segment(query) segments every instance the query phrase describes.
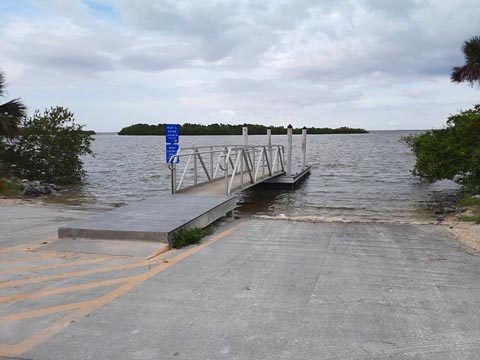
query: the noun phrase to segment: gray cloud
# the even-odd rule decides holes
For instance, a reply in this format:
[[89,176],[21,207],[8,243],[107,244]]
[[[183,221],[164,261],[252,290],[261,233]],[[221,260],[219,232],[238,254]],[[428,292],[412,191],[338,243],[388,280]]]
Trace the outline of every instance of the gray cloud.
[[184,45],[166,45],[164,46],[153,46],[135,47],[127,50],[125,54],[121,58],[121,64],[128,68],[148,72],[154,72],[177,68],[190,67],[193,60],[195,60],[196,49],[192,46]]
[[[332,117],[340,119],[361,109],[383,108],[405,110],[407,103],[418,105],[421,96],[423,114],[428,103],[447,104],[451,92],[460,89],[448,83],[450,68],[463,62],[460,48],[462,41],[478,32],[480,9],[476,0],[432,1],[330,0],[200,1],[100,0],[103,11],[97,11],[93,0],[49,1],[26,0],[32,8],[29,13],[0,13],[0,38],[0,63],[16,76],[26,89],[35,87],[31,75],[35,74],[35,81],[58,86],[60,92],[62,84],[81,88],[83,79],[90,79],[98,85],[112,90],[112,96],[141,99],[162,109],[194,118],[198,114],[229,114],[229,121],[237,116],[260,114],[269,120],[277,115],[295,117],[298,111],[306,118],[315,119],[320,108],[332,112]],[[153,94],[160,94],[166,99],[159,105]],[[132,115],[138,101],[128,102]],[[38,10],[38,16],[28,15]],[[470,99],[468,94],[461,99]]]
[[181,39],[188,42],[199,42],[203,45],[198,51],[197,56],[209,62],[214,62],[230,56],[236,58],[241,56],[241,61],[232,61],[236,64],[246,61],[251,64],[256,64],[251,60],[266,51],[278,41],[279,33],[293,28],[306,17],[308,17],[310,9],[315,8],[317,2],[309,0],[302,0],[294,2],[248,2],[227,1],[223,2],[215,1],[192,2],[163,0],[153,2],[146,0],[123,0],[117,3],[116,7],[121,17],[125,23],[138,29],[157,32]]
[[372,11],[378,11],[395,17],[404,16],[410,14],[417,8],[428,4],[428,2],[423,0],[420,1],[416,0],[389,1],[380,0],[364,0],[365,7]]
[[[279,78],[332,81],[378,73],[407,77],[445,75],[461,58],[458,50],[459,32],[466,35],[475,27],[467,21],[480,15],[478,8],[473,7],[473,1],[464,1],[473,8],[454,17],[446,18],[444,23],[435,22],[430,17],[451,15],[448,8],[436,7],[425,1],[384,2],[379,0],[318,2],[311,0],[289,1],[207,1],[199,2],[177,1],[120,0],[112,3],[123,26],[132,27],[133,31],[108,31],[90,18],[86,6],[77,1],[71,2],[71,8],[65,3],[55,3],[51,6],[65,15],[82,30],[75,36],[60,36],[51,28],[42,29],[16,42],[15,58],[23,57],[40,65],[51,64],[58,68],[97,71],[113,70],[118,66],[150,72],[189,67],[209,67],[245,71],[264,68],[268,70],[275,69]],[[456,27],[456,35],[445,29],[450,25]],[[72,13],[82,13],[80,17],[74,18]],[[279,60],[284,61],[281,66],[275,67]]]
[[1,31],[2,38],[10,39],[7,47],[2,51],[7,55],[19,63],[32,68],[37,68],[44,72],[58,72],[62,73],[75,72],[80,72],[85,75],[94,75],[103,71],[112,71],[116,69],[115,53],[119,47],[123,46],[123,42],[117,37],[108,32],[102,32],[98,33],[90,29],[74,25],[68,21],[60,22],[41,22],[37,20],[32,22],[16,19]]

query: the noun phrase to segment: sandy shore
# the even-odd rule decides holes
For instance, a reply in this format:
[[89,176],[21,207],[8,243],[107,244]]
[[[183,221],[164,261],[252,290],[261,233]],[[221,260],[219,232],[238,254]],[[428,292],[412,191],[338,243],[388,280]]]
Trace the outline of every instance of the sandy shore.
[[39,203],[42,201],[28,200],[27,200],[19,198],[0,198],[0,206],[6,206],[23,205],[35,203]]
[[448,226],[448,230],[454,235],[457,240],[466,246],[476,251],[480,252],[480,224],[476,224],[471,222],[467,222],[461,221],[455,218],[449,218],[445,223],[446,226]]
[[12,198],[0,198],[0,206],[7,206],[30,205],[81,205],[81,203],[75,201],[71,201],[68,197],[61,197],[63,196],[55,197],[47,197],[41,196],[39,197]]

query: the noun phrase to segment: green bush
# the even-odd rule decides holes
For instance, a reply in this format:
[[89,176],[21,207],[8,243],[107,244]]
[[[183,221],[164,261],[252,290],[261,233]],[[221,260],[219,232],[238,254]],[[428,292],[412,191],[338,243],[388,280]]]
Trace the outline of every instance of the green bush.
[[20,136],[6,140],[4,150],[1,154],[4,164],[13,175],[32,180],[39,180],[62,183],[72,183],[80,180],[85,174],[81,155],[92,154],[91,147],[92,135],[82,130],[83,126],[75,123],[74,115],[68,109],[61,107],[53,107],[41,113],[37,110],[32,117],[23,119],[21,123],[21,131]]
[[23,191],[25,187],[17,178],[0,178],[0,195],[5,196],[19,196],[23,194]]
[[471,197],[471,196],[466,195],[464,198],[459,204],[460,206],[464,206],[468,208],[472,212],[472,216],[464,216],[458,218],[463,221],[468,221],[475,222],[480,225],[480,199]]
[[212,230],[209,228],[200,229],[196,228],[186,230],[182,228],[174,234],[172,244],[173,248],[181,248],[190,245],[199,243],[202,238],[211,234]]
[[472,193],[480,190],[480,103],[473,108],[449,117],[445,129],[431,130],[419,135],[405,137],[404,141],[411,147],[416,157],[416,163],[412,174],[433,181],[447,179],[456,181],[464,186],[468,192]]

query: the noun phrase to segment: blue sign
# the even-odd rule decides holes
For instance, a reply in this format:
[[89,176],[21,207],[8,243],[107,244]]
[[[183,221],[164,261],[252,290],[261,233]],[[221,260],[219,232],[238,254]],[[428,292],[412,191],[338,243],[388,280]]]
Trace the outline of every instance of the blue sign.
[[165,124],[165,129],[166,143],[173,144],[175,144],[179,142],[179,125],[177,124]]
[[[176,155],[179,148],[179,145],[177,144],[167,144],[166,147],[166,163],[169,163],[172,156]],[[177,163],[179,162],[179,157],[175,158],[174,162]]]

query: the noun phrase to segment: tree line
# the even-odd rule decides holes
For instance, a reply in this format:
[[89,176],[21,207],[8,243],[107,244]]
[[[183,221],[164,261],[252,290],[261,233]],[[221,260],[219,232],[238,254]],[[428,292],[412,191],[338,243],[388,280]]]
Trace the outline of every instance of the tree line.
[[[226,124],[220,124],[216,123],[208,125],[186,123],[179,126],[179,131],[180,135],[242,135],[242,127],[247,126],[249,135],[264,135],[267,131],[267,127],[271,129],[272,134],[277,135],[286,134],[287,128],[283,126],[272,126],[268,127],[263,125],[251,124],[234,125]],[[165,123],[154,125],[138,123],[121,129],[118,135],[165,135]],[[357,128],[342,127],[336,128],[322,128],[308,127],[306,131],[310,134],[357,134],[368,133],[368,131],[363,129]],[[302,128],[293,128],[293,134],[301,134]]]

